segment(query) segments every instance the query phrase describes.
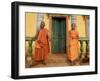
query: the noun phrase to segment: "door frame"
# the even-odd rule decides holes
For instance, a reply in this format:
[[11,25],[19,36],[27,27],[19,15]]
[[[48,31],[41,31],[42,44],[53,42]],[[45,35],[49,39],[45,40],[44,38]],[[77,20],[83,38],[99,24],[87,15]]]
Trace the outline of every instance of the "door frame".
[[[59,15],[61,16],[57,15],[50,15],[49,18],[50,18],[49,25],[50,29],[49,27],[50,34],[50,38],[51,38],[52,32],[52,19],[53,17],[60,18],[65,18],[66,20],[66,40],[67,38],[66,43],[66,53],[68,53],[67,49],[68,47],[67,43],[68,45],[68,22],[69,16],[68,15],[64,16],[66,15],[63,16]],[[50,55],[51,53],[52,55],[51,50],[52,43],[50,41]]]

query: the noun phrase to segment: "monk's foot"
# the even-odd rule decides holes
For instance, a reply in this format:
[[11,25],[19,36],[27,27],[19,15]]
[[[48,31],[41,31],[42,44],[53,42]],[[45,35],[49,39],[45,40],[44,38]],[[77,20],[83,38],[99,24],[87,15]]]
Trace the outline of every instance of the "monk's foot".
[[43,66],[44,65],[47,65],[45,61],[42,61]]
[[76,64],[73,62],[71,62],[70,65],[73,66]]
[[37,62],[33,63],[32,67],[33,66],[35,66],[39,64],[40,63]]

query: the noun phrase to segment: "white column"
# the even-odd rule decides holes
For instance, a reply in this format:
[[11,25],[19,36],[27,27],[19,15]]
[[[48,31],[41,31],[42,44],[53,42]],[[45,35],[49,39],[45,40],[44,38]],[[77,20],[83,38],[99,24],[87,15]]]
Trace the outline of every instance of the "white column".
[[38,13],[37,18],[37,32],[40,28],[40,25],[41,21],[45,20],[44,19],[44,14],[40,13]]
[[88,35],[86,35],[89,39],[89,31],[90,33],[89,29],[90,25],[89,21],[89,17],[87,15],[86,20],[86,34]]
[[71,23],[73,23],[77,24],[77,20],[76,15],[71,15]]

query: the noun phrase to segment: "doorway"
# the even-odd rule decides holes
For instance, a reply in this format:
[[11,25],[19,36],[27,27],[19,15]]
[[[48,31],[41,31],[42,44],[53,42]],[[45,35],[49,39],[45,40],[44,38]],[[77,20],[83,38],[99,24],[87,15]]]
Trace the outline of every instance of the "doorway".
[[51,48],[51,52],[54,54],[58,54],[58,53],[62,54],[66,53],[66,18],[56,17],[52,17],[52,35]]

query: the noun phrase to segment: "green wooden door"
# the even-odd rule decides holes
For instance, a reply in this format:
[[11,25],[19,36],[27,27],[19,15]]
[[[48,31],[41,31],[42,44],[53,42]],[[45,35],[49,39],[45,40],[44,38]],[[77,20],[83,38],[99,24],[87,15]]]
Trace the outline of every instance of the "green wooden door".
[[52,53],[65,53],[66,51],[66,22],[65,18],[52,18],[52,40],[51,45],[52,43],[51,48]]

